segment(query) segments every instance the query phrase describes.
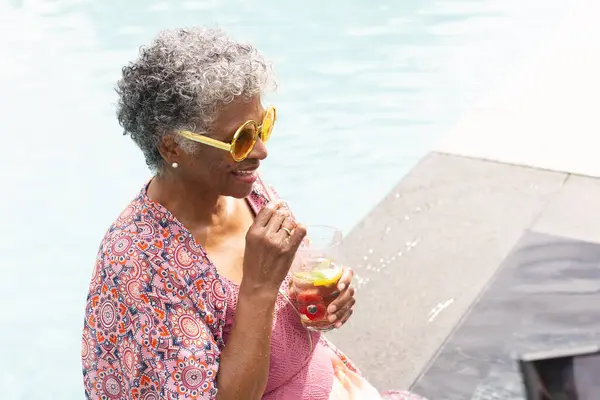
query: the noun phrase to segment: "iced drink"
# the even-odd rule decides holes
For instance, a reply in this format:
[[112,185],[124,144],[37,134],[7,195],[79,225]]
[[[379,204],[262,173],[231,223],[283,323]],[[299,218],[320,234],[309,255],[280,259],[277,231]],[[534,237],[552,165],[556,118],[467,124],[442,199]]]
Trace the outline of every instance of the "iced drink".
[[337,286],[339,280],[343,272],[342,268],[338,266],[328,259],[321,259],[314,262],[314,266],[306,270],[298,271],[293,274],[293,283],[296,295],[296,299],[302,324],[308,328],[321,331],[330,330],[334,326],[328,320],[327,308],[339,293]]
[[321,331],[333,329],[334,323],[329,322],[327,308],[339,295],[338,283],[343,273],[343,269],[339,263],[339,248],[342,236],[340,231],[334,228],[323,226],[309,226],[307,230],[309,239],[306,246],[298,250],[292,269],[292,283],[296,296],[296,301],[302,324],[309,329]]

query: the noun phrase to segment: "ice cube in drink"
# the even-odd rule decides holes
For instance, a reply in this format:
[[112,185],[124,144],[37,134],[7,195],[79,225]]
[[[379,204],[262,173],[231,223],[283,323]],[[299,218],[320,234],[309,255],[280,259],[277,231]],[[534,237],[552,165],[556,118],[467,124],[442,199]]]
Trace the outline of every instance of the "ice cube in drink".
[[338,295],[337,284],[343,273],[342,267],[334,263],[331,259],[325,258],[315,258],[317,259],[308,260],[292,274],[292,283],[295,290],[298,309],[301,319],[302,324],[309,329],[320,331],[326,331],[332,329],[334,324],[328,321],[328,317],[327,308]]

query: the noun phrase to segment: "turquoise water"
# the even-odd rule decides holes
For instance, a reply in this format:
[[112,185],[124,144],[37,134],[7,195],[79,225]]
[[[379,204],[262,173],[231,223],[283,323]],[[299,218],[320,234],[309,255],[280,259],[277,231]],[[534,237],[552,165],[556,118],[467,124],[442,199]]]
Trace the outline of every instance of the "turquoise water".
[[4,256],[0,268],[2,282],[0,324],[0,399],[82,399],[79,342],[85,296],[97,247],[105,229],[149,176],[140,153],[121,132],[113,117],[115,97],[112,88],[122,66],[161,28],[199,24],[221,25],[237,37],[251,40],[274,61],[280,84],[279,92],[269,99],[278,106],[280,116],[263,172],[304,221],[333,224],[349,231],[424,154],[473,102],[493,85],[539,43],[565,9],[567,0],[382,1],[193,1],[10,1],[0,1],[0,130],[2,137],[0,164],[1,218],[3,225],[0,248]]

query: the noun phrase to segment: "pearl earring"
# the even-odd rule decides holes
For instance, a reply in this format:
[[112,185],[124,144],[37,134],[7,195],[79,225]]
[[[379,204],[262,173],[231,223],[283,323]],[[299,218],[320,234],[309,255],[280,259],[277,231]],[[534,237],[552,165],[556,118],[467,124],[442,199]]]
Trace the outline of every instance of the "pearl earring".
[[179,164],[177,162],[173,162],[172,164],[172,168],[178,168]]

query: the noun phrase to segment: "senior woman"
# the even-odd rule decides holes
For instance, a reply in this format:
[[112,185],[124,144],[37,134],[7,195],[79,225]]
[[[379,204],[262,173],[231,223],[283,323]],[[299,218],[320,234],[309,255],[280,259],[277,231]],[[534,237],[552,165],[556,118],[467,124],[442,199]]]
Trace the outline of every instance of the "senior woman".
[[[261,161],[267,157],[266,143],[271,134],[276,115],[274,107],[263,108],[260,95],[274,86],[270,66],[254,47],[236,42],[217,29],[193,28],[161,32],[151,45],[141,50],[138,59],[124,68],[118,87],[118,121],[142,151],[154,176],[110,227],[101,244],[89,290],[82,343],[82,357],[85,391],[88,399],[271,399],[310,400],[382,398],[345,356],[318,333],[304,328],[294,307],[288,272],[296,251],[307,230],[295,221],[289,210],[261,180],[257,172]],[[340,280],[340,293],[330,308],[330,320],[339,328],[351,315],[354,302],[350,269]],[[387,398],[409,398],[410,394],[395,393]]]

